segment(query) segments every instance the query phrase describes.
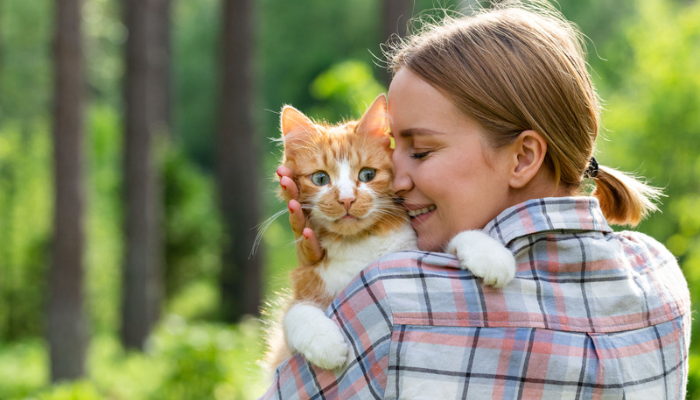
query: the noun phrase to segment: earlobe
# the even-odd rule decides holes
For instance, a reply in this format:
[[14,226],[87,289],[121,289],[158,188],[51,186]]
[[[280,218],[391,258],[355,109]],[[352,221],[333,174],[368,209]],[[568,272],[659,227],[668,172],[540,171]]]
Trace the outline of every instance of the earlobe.
[[547,150],[547,143],[541,135],[533,130],[526,130],[520,134],[513,145],[514,167],[511,173],[510,186],[517,189],[521,189],[532,181],[542,167]]

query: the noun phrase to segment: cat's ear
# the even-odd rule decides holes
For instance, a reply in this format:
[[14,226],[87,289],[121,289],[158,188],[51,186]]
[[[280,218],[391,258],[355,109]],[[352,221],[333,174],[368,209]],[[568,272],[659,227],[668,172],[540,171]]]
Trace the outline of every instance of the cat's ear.
[[356,132],[384,138],[389,142],[388,130],[387,105],[386,95],[380,94],[370,106],[361,119],[356,129]]
[[317,129],[314,123],[305,115],[293,107],[288,105],[283,107],[281,114],[281,130],[285,140],[289,139],[287,136],[292,133],[305,133],[309,134],[317,132]]

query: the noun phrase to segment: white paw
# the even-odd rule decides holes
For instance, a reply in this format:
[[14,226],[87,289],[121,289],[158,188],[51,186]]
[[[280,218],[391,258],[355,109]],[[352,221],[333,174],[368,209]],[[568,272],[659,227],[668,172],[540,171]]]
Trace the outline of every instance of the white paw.
[[309,362],[319,367],[326,369],[334,369],[343,366],[347,362],[349,351],[349,347],[345,342],[336,325],[334,325],[335,329],[324,332],[317,331],[312,344],[304,349],[299,349],[299,352],[303,354]]
[[349,347],[345,342],[339,328],[332,320],[328,318],[322,310],[310,304],[298,304],[291,307],[285,315],[283,322],[284,330],[288,345],[292,351],[297,351],[306,357],[308,361],[317,366],[326,369],[333,369],[343,366],[347,361],[349,353]]
[[515,275],[516,265],[514,257],[510,250],[503,246],[502,244],[481,231],[466,231],[458,234],[450,241],[447,247],[447,252],[455,255],[458,259],[462,269],[468,269],[474,275],[483,279],[484,284],[496,287],[502,287],[512,281]]

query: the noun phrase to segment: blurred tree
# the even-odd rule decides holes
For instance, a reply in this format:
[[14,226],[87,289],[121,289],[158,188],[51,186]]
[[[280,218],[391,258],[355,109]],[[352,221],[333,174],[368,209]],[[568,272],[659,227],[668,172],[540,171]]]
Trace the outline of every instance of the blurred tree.
[[221,71],[222,86],[220,110],[220,126],[217,151],[219,196],[225,231],[221,276],[222,316],[226,321],[235,321],[245,314],[258,315],[261,298],[262,251],[258,250],[255,255],[249,257],[254,241],[254,228],[259,222],[261,203],[258,185],[259,177],[258,171],[259,161],[255,137],[253,83],[254,2],[250,0],[223,0],[223,17]]
[[85,84],[84,73],[81,22],[82,0],[57,0],[54,47],[55,64],[54,141],[55,198],[53,248],[49,280],[48,322],[47,337],[50,345],[51,375],[53,381],[83,377],[87,342],[86,327],[83,304],[84,209],[84,160],[83,93]]
[[168,79],[160,77],[168,67],[167,32],[168,23],[161,20],[168,18],[168,0],[126,0],[125,5],[125,23],[129,33],[126,46],[125,107],[125,141],[124,158],[126,214],[125,229],[126,252],[124,268],[122,308],[122,340],[125,347],[142,349],[152,328],[159,318],[163,288],[162,266],[163,250],[161,227],[161,188],[157,165],[158,135],[167,129]]

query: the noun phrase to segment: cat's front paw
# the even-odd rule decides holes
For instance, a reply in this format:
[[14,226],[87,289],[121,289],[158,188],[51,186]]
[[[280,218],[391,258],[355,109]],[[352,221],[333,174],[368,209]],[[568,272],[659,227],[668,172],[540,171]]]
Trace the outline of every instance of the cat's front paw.
[[290,348],[304,355],[309,362],[324,369],[335,369],[344,365],[347,361],[350,350],[343,337],[338,326],[320,309],[310,304],[298,304],[288,309],[283,322],[285,335]]
[[349,347],[345,342],[336,325],[334,330],[329,330],[325,332],[319,332],[314,338],[314,343],[310,346],[303,350],[299,350],[307,359],[311,363],[319,367],[332,370],[345,365],[347,361],[349,352]]
[[490,285],[496,287],[503,287],[515,278],[516,267],[516,263],[513,255],[510,250],[497,241],[481,231],[466,231],[458,234],[450,241],[447,248],[447,252],[453,254],[458,258],[461,268],[467,269],[474,275],[483,279],[484,284]]

